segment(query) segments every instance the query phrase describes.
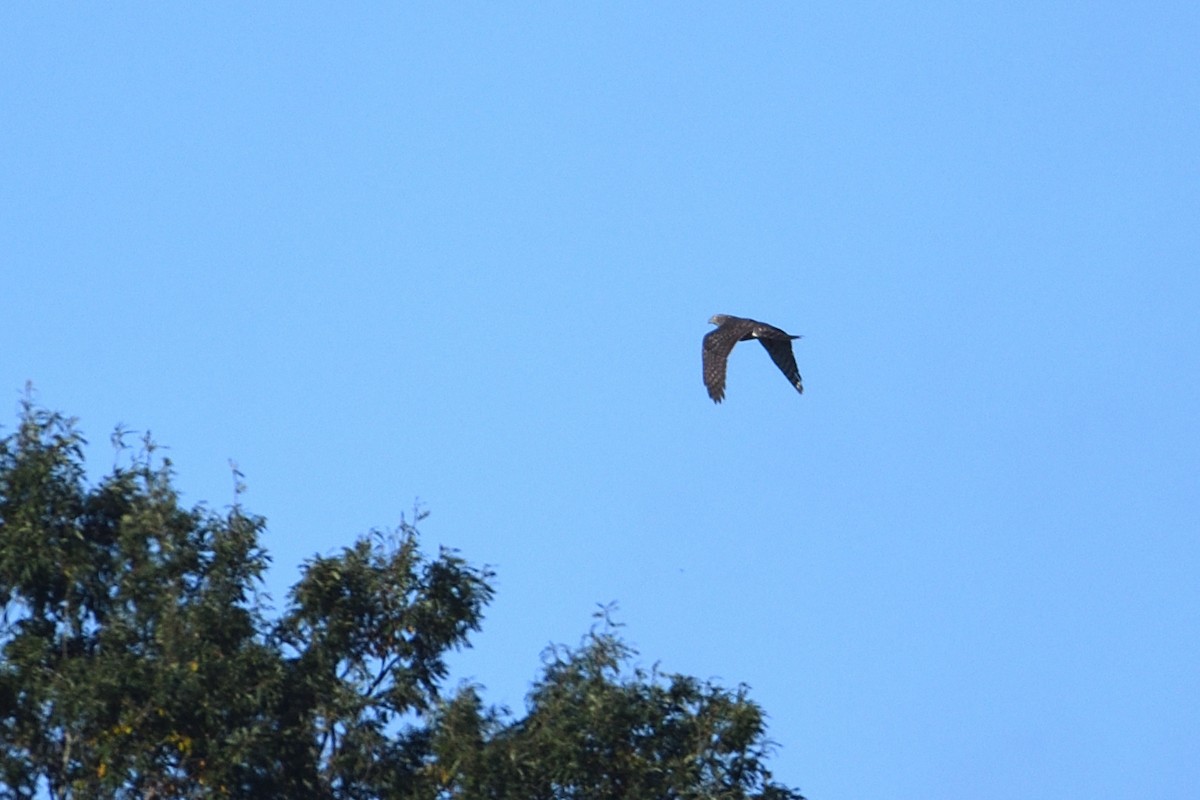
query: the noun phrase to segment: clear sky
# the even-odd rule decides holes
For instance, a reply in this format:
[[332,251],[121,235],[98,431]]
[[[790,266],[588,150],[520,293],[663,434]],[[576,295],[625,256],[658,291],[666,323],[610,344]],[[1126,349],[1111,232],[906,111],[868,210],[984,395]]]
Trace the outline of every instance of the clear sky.
[[[1196,3],[612,3],[513,4],[5,4],[0,12],[0,380],[9,431],[25,380],[33,380],[43,404],[80,417],[98,472],[112,462],[107,436],[118,421],[168,444],[186,500],[224,507],[232,498],[229,458],[247,475],[246,507],[269,518],[270,588],[280,604],[303,558],[335,551],[368,529],[393,527],[418,498],[431,515],[422,526],[427,550],[443,543],[496,570],[498,594],[472,650],[455,659],[455,679],[479,680],[491,701],[519,708],[547,643],[577,643],[598,604],[614,601],[644,664],[748,686],[769,713],[776,777],[818,800],[878,798],[1193,798],[1200,780],[1200,10]],[[797,395],[753,342],[733,351],[726,403],[715,407],[700,384],[700,341],[714,312],[751,316],[805,336],[795,346],[807,392]]]

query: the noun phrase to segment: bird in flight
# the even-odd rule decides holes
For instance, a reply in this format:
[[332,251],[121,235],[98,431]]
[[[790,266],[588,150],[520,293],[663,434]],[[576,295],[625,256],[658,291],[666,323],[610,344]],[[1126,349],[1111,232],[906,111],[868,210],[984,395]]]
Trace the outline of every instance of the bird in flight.
[[710,317],[709,323],[718,326],[703,337],[703,377],[709,396],[718,404],[724,399],[727,359],[737,342],[757,339],[767,351],[773,361],[799,393],[803,393],[803,385],[792,350],[791,341],[802,337],[789,334],[778,328],[750,319],[721,314]]

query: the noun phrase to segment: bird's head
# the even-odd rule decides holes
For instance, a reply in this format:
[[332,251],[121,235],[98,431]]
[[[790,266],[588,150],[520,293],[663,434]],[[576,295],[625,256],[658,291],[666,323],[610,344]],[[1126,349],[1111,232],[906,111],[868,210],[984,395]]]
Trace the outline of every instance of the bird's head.
[[708,321],[709,324],[720,325],[724,323],[729,317],[728,315],[724,314],[714,314]]

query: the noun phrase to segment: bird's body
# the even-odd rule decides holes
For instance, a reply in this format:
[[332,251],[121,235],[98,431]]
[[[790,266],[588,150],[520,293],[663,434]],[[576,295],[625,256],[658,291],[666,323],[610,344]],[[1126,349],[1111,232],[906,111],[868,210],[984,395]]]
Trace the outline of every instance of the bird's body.
[[758,339],[771,358],[798,392],[803,393],[803,385],[792,350],[791,341],[800,338],[773,326],[750,319],[718,314],[710,318],[709,323],[718,327],[704,336],[702,352],[704,382],[713,401],[720,404],[724,397],[727,359],[737,342]]

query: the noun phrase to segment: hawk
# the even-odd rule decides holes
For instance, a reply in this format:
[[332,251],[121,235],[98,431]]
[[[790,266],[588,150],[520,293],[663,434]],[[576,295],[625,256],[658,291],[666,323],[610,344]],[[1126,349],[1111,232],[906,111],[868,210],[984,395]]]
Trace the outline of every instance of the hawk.
[[802,337],[789,334],[778,328],[750,319],[721,314],[710,317],[709,323],[719,326],[705,335],[703,339],[703,377],[709,396],[718,404],[724,399],[727,359],[737,342],[756,339],[762,344],[774,362],[798,392],[803,393],[803,385],[792,350],[791,341]]

